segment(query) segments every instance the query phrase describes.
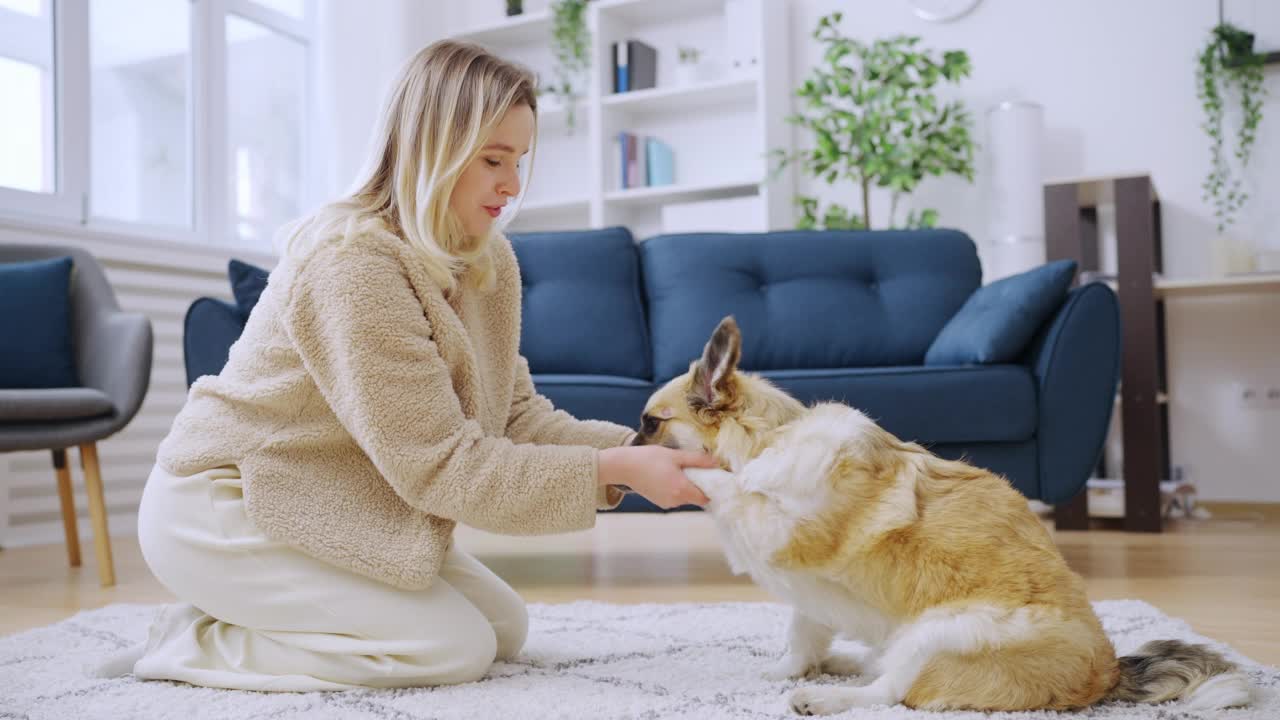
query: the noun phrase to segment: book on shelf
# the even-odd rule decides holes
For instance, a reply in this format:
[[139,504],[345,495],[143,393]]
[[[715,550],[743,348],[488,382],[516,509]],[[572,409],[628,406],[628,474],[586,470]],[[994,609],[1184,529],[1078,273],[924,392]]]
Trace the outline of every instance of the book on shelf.
[[674,183],[674,155],[670,146],[657,138],[630,133],[625,131],[618,134],[614,142],[615,154],[619,161],[619,189],[625,189],[669,185]]
[[656,87],[657,50],[643,41],[633,40],[612,43],[613,57],[613,93],[620,93]]
[[645,144],[646,158],[647,182],[649,186],[659,186],[670,185],[674,183],[674,159],[671,147],[665,143],[655,138],[648,137]]

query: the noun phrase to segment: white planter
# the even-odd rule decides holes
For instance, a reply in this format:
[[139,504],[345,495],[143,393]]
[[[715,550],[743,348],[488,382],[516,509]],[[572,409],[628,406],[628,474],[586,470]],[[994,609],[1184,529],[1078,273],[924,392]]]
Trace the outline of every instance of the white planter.
[[1258,251],[1256,257],[1256,270],[1260,272],[1265,272],[1280,273],[1280,250],[1267,248]]
[[1217,276],[1222,276],[1235,273],[1251,272],[1255,270],[1256,264],[1253,248],[1247,243],[1229,236],[1217,235],[1210,242],[1210,256],[1212,272]]
[[697,83],[700,79],[700,73],[699,64],[695,63],[678,63],[675,67],[675,81],[678,86],[685,86]]
[[1043,142],[1044,112],[1042,106],[1029,101],[1004,101],[987,110],[987,154],[991,220],[988,246],[983,265],[984,284],[1031,269],[1045,262]]

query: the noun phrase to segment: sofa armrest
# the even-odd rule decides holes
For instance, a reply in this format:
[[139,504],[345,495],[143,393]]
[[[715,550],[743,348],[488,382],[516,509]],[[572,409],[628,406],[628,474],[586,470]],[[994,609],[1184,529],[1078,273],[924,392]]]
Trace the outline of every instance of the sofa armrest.
[[1120,325],[1118,301],[1114,292],[1103,283],[1090,283],[1071,291],[1059,309],[1033,341],[1026,357],[1037,383],[1039,405],[1037,430],[1040,500],[1050,505],[1065,502],[1082,490],[1101,453],[1113,410],[1120,366]]

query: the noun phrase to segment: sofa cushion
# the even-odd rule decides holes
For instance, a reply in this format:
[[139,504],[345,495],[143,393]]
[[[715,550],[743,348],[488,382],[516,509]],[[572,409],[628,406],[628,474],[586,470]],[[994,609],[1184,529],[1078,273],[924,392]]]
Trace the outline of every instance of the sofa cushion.
[[920,231],[794,231],[763,234],[695,234],[658,236],[641,243],[641,254],[654,348],[654,374],[661,381],[684,372],[698,356],[717,323],[726,315],[734,315],[743,333],[742,368],[756,370],[870,367],[920,364],[938,332],[980,284],[980,266],[973,242],[961,232],[948,230]]
[[70,256],[57,258],[0,264],[0,341],[4,348],[0,353],[0,388],[23,389],[70,387],[80,386],[73,344],[71,284],[73,261]]
[[113,413],[116,409],[109,397],[99,390],[85,387],[61,387],[36,389],[0,389],[0,422],[39,422],[91,418]]
[[228,264],[228,276],[236,303],[242,314],[247,317],[256,305],[267,284],[269,277],[269,272],[263,268],[235,259],[231,259]]
[[641,295],[639,262],[633,238],[626,228],[616,227],[601,230],[515,234],[510,237],[519,265],[523,288],[521,350],[534,374],[595,374],[647,379],[651,377],[649,342]]
[[637,428],[645,404],[655,388],[647,381],[623,377],[600,375],[533,375],[536,389],[557,407],[580,419],[605,420],[629,427]]
[[931,365],[953,365],[977,363],[1002,363],[1014,361],[1020,356],[1037,331],[1062,304],[1076,272],[1076,263],[1072,260],[1059,260],[989,284],[977,290],[941,331],[926,353],[925,363]]
[[835,400],[858,408],[886,429],[904,440],[927,443],[1004,442],[1022,441],[1034,436],[1038,419],[1035,381],[1029,369],[1020,365],[996,365],[937,368],[918,366],[813,370],[785,370],[760,372],[767,378],[806,404]]

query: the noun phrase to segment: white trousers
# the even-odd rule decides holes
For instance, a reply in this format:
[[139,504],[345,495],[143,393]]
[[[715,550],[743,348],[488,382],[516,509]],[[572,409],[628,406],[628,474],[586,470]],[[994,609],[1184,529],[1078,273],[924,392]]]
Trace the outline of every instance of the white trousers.
[[146,646],[132,670],[137,678],[175,680],[208,687],[264,691],[303,691],[422,686],[474,681],[482,677],[495,659],[510,659],[521,649],[527,634],[527,611],[523,601],[506,583],[469,555],[450,547],[439,577],[424,591],[404,591],[317,560],[262,534],[245,515],[241,480],[236,468],[223,468],[187,477],[175,477],[157,466],[146,485],[139,510],[138,531],[143,557],[158,580],[183,602],[163,608],[151,628]]

